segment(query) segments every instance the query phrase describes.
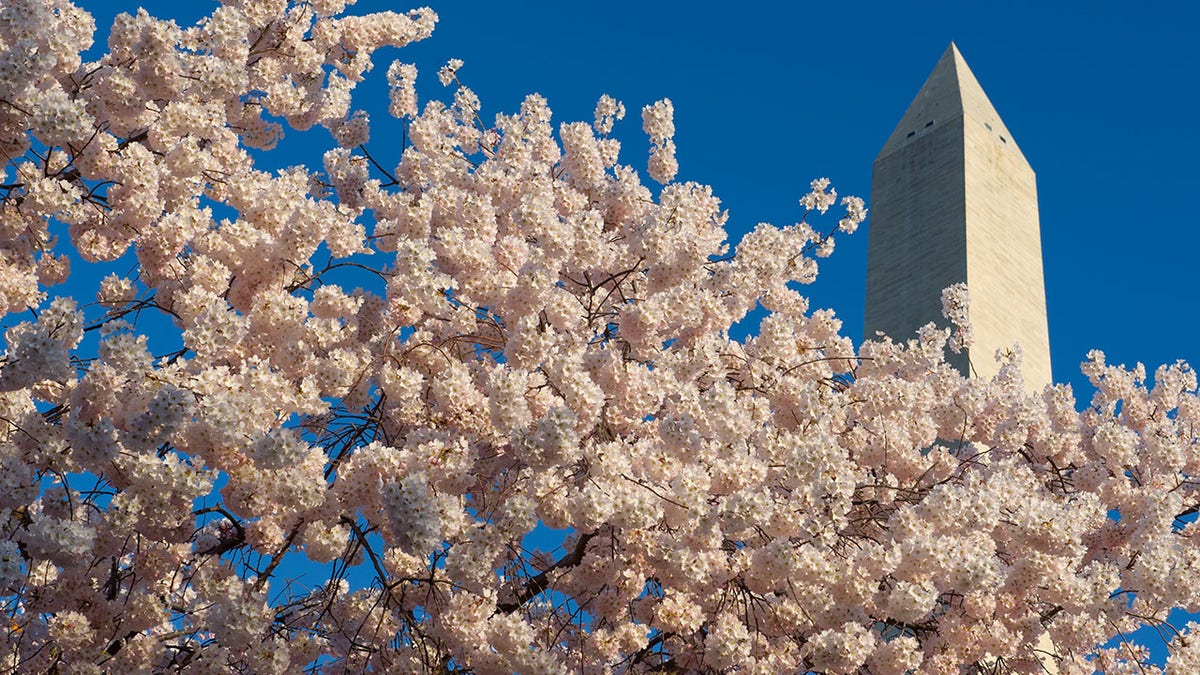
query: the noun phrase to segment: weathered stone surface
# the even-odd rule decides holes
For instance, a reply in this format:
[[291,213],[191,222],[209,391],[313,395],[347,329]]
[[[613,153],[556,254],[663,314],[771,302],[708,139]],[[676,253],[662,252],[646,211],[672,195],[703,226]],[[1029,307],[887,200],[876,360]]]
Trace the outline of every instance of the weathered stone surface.
[[871,339],[879,330],[897,340],[910,339],[918,327],[932,321],[942,325],[940,294],[944,287],[965,281],[969,287],[975,342],[968,355],[951,355],[951,361],[964,372],[980,377],[992,377],[999,367],[993,355],[1018,343],[1024,354],[1023,372],[1027,389],[1037,390],[1051,381],[1051,374],[1035,174],[955,46],[951,43],[874,162],[871,200],[865,333]]

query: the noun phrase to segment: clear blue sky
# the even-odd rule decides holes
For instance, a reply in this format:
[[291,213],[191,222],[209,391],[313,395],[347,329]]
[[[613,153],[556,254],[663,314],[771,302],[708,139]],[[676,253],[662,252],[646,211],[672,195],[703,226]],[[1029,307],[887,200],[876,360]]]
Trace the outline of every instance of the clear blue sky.
[[[434,3],[443,18],[433,38],[412,50],[433,60],[455,55],[468,62],[461,75],[493,109],[512,110],[529,90],[546,95],[559,118],[587,119],[596,96],[609,92],[633,111],[661,96],[675,101],[681,178],[710,183],[729,209],[735,238],[761,220],[786,225],[798,216],[796,201],[812,177],[828,175],[841,192],[869,196],[871,162],[949,41],[956,42],[1038,175],[1054,377],[1079,384],[1078,364],[1090,348],[1104,349],[1112,362],[1144,361],[1149,368],[1181,358],[1200,365],[1194,255],[1200,218],[1185,200],[1198,189],[1200,58],[1195,32],[1200,16],[1192,3],[1044,2],[983,3],[977,2],[615,2]],[[852,337],[861,335],[866,231],[840,242],[813,291],[814,305],[837,309]],[[638,165],[642,160],[637,118],[627,120],[626,161]],[[359,3],[362,9],[391,3]]]
[[[418,63],[424,96],[440,95],[435,70],[451,56],[467,62],[459,76],[482,97],[485,115],[513,111],[530,91],[546,96],[559,121],[590,120],[595,100],[605,92],[623,101],[631,113],[616,131],[626,140],[622,161],[643,168],[646,147],[637,110],[661,96],[675,102],[680,179],[710,183],[731,213],[731,240],[761,221],[786,226],[800,214],[796,201],[811,178],[828,175],[841,193],[869,197],[871,161],[949,42],[955,41],[1038,175],[1054,377],[1087,392],[1077,366],[1090,348],[1104,349],[1112,362],[1144,362],[1149,369],[1180,358],[1200,365],[1195,262],[1200,217],[1186,200],[1200,188],[1200,117],[1200,51],[1195,43],[1200,11],[1193,3],[1151,2],[771,2],[514,0],[505,3],[446,0],[429,2],[442,18],[431,40],[378,54],[377,81],[392,58]],[[867,236],[843,237],[812,292],[815,307],[833,307],[845,322],[846,335],[861,336]],[[210,10],[211,3],[146,0],[147,10],[187,25]],[[138,2],[83,2],[104,32],[117,12],[136,9]],[[413,7],[391,0],[361,0],[352,13]],[[376,114],[373,151],[384,156],[388,117]],[[381,100],[379,81],[363,89],[355,104]]]

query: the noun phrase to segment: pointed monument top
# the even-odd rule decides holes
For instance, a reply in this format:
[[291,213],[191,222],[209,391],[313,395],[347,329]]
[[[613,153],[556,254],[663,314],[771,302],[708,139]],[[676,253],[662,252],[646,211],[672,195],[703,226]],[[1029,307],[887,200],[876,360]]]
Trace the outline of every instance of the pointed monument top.
[[925,130],[962,115],[984,125],[1021,155],[1019,149],[955,44],[951,42],[880,152],[879,158],[889,154],[908,142],[920,137]]

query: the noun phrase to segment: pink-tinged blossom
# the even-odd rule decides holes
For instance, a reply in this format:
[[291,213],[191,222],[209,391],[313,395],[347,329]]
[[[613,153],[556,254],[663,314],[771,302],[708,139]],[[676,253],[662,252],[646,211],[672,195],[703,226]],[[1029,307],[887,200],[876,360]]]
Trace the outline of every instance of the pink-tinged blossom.
[[31,514],[30,522],[21,538],[21,542],[35,559],[50,560],[60,564],[88,555],[97,536],[95,529],[82,523],[61,519],[34,509]]
[[417,70],[415,65],[394,61],[389,68],[387,73],[390,101],[389,111],[392,116],[399,118],[415,118],[418,113],[418,101],[415,89]]
[[[0,657],[9,671],[420,671],[450,663],[475,672],[612,672],[681,671],[951,673],[1003,663],[1025,670],[1132,672],[1149,668],[1133,629],[1198,605],[1194,512],[1200,409],[1195,373],[1185,364],[1124,368],[1095,351],[1081,367],[1096,391],[1084,407],[1064,385],[1025,395],[1014,349],[991,381],[965,379],[945,362],[945,346],[970,347],[966,289],[946,291],[948,330],[931,323],[910,339],[851,342],[834,312],[812,306],[800,289],[867,215],[862,199],[838,196],[826,178],[811,183],[798,224],[759,227],[729,243],[726,212],[710,187],[678,182],[672,103],[664,99],[642,109],[655,191],[619,159],[613,128],[625,107],[605,95],[588,123],[557,119],[540,95],[488,120],[452,60],[438,77],[454,90],[417,108],[415,67],[396,62],[387,70],[391,111],[408,130],[405,147],[361,149],[374,131],[353,104],[378,49],[427,37],[437,19],[432,11],[343,16],[347,1],[237,0],[190,28],[139,13],[120,15],[95,63],[81,62],[94,28],[89,15],[63,0],[17,0],[0,6],[0,139],[7,190],[0,214],[0,312],[28,312],[6,331],[0,371],[0,592],[9,608]],[[322,165],[267,172],[258,163],[286,130],[324,152]],[[333,572],[301,589],[278,561],[304,558]],[[1169,643],[1171,669],[1194,671],[1191,626]],[[100,271],[77,305],[54,286],[92,265]],[[752,338],[731,339],[733,326],[758,307],[766,312]],[[532,551],[545,528],[569,528],[559,548]]]
[[443,86],[448,86],[457,78],[457,72],[464,64],[461,59],[452,58],[439,70],[438,75],[439,80]]
[[10,540],[1,540],[0,545],[0,589],[7,593],[12,585],[23,578],[22,563],[23,557],[20,552],[17,542]]
[[837,193],[835,189],[830,189],[830,180],[827,178],[814,179],[811,183],[811,191],[800,199],[800,204],[807,209],[816,211],[823,214],[836,202]]
[[865,220],[867,212],[864,201],[860,197],[849,196],[842,198],[841,204],[846,207],[847,215],[838,221],[838,229],[847,234],[853,234],[861,223]]
[[59,381],[74,377],[74,371],[69,362],[69,354],[82,338],[81,316],[76,312],[74,301],[66,298],[58,298],[46,309],[35,323],[25,322],[11,328],[6,332],[5,338],[8,348],[3,357],[3,364],[0,368],[0,391],[15,391],[46,380]]
[[960,283],[951,286],[943,290],[941,298],[943,310],[943,316],[951,322],[952,332],[948,345],[953,352],[958,353],[964,349],[968,349],[973,343],[973,333],[970,322],[968,290],[966,284]]
[[367,144],[369,140],[370,126],[369,117],[366,112],[361,110],[355,112],[343,121],[331,125],[331,130],[339,145],[344,148],[353,148]]
[[663,99],[653,104],[646,106],[642,109],[643,130],[650,138],[652,145],[648,170],[651,177],[662,184],[670,182],[678,171],[678,164],[675,157],[676,147],[673,138],[675,131],[673,118],[674,108],[670,99]]
[[820,671],[846,673],[856,671],[873,651],[879,638],[858,623],[847,623],[835,629],[828,629],[815,634],[806,646],[813,669]]
[[623,119],[626,113],[624,105],[607,94],[603,94],[597,103],[594,113],[594,119],[593,128],[597,134],[604,136],[611,133],[615,122]]

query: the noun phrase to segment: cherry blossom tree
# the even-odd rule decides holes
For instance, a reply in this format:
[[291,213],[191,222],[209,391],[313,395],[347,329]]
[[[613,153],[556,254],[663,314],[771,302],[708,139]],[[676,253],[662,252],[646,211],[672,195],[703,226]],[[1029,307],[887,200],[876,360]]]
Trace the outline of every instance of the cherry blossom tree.
[[[1197,627],[1167,624],[1171,609],[1200,610],[1198,503],[1200,400],[1188,365],[1124,369],[1093,353],[1083,367],[1097,393],[1081,405],[1065,385],[1026,395],[1015,353],[991,381],[963,379],[943,354],[970,342],[963,288],[945,295],[952,328],[925,327],[915,339],[850,342],[831,311],[811,309],[800,289],[815,278],[820,258],[865,218],[864,203],[815,180],[790,227],[759,226],[730,248],[719,201],[706,186],[678,181],[671,102],[643,107],[650,184],[621,159],[613,130],[626,108],[604,96],[592,122],[554,123],[546,100],[530,95],[516,113],[486,116],[453,60],[439,73],[448,101],[418,101],[416,67],[399,59],[385,68],[394,119],[378,124],[352,102],[377,50],[427,38],[437,19],[430,9],[345,16],[346,0],[229,0],[190,28],[140,12],[117,17],[104,56],[84,63],[96,27],[90,14],[64,0],[5,0],[0,9],[0,311],[9,315],[0,375],[0,660],[17,672],[453,672],[504,673],[743,672],[900,673],[1157,671],[1130,632],[1149,623],[1170,643],[1169,671],[1200,673]],[[320,167],[256,168],[286,133],[330,146]],[[560,554],[527,552],[530,534],[542,527],[570,529]],[[303,560],[326,577],[307,586],[287,577],[285,560]],[[760,305],[767,312],[753,337],[734,339],[730,330]],[[84,294],[71,265],[112,272]]]

